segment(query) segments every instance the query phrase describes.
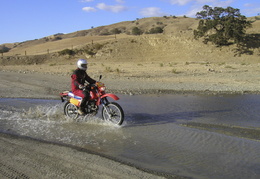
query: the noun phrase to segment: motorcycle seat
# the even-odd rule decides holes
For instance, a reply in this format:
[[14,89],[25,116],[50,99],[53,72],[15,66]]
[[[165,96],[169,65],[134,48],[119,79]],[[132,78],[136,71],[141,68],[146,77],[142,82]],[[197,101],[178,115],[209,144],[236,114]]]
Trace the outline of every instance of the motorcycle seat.
[[78,100],[82,100],[82,97],[74,95],[71,91],[68,93],[68,96],[74,98]]

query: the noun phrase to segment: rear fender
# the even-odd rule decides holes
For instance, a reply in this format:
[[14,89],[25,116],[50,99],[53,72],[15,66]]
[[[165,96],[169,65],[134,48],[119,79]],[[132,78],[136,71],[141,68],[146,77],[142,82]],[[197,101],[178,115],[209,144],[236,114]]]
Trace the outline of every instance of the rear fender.
[[59,93],[61,94],[59,95],[63,97],[68,96],[69,91],[65,91],[61,93]]
[[62,102],[64,102],[68,96],[69,91],[65,91],[61,93],[60,92],[60,97]]

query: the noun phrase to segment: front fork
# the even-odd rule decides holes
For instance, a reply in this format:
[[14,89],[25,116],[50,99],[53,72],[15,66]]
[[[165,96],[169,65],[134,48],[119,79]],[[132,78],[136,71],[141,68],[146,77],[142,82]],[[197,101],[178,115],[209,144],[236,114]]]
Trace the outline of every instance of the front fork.
[[103,107],[107,114],[108,114],[109,118],[111,118],[111,115],[108,110],[106,106],[106,104],[110,103],[109,102],[107,98],[106,97],[101,99],[101,103]]

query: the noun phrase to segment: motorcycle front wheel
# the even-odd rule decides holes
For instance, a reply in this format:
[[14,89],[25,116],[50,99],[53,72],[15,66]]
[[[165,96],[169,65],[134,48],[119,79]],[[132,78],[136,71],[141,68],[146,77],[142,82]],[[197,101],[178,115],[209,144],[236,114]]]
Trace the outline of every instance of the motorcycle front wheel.
[[72,119],[77,119],[79,115],[78,111],[77,110],[77,106],[76,106],[73,104],[69,102],[67,102],[64,106],[64,114],[68,117]]
[[123,123],[124,119],[124,114],[123,110],[119,104],[114,102],[110,102],[106,103],[102,109],[102,115],[103,119],[111,122],[117,125],[121,125]]

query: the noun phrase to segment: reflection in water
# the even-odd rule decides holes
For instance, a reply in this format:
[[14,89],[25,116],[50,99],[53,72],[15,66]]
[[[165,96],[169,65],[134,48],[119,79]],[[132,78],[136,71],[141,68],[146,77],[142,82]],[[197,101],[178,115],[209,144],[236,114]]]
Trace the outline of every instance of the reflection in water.
[[151,125],[164,124],[176,122],[179,120],[190,121],[196,118],[200,118],[207,115],[208,114],[214,113],[218,114],[223,112],[231,112],[231,110],[218,110],[214,111],[197,111],[181,112],[175,113],[177,112],[165,114],[158,114],[158,115],[146,113],[134,113],[129,115],[129,117],[133,119],[131,125],[129,122],[127,127],[131,127],[143,125]]
[[[260,113],[260,96],[255,95],[221,96],[166,95],[156,96],[152,95],[132,96],[126,96],[122,95],[119,102],[122,106],[126,114],[125,121],[122,127],[114,126],[102,120],[99,115],[90,119],[82,118],[77,122],[66,119],[63,114],[63,104],[56,100],[5,99],[0,99],[0,108],[3,112],[0,116],[0,130],[33,137],[50,141],[60,142],[90,149],[136,165],[137,166],[171,174],[176,174],[196,178],[259,178],[260,174],[260,145],[259,141]],[[231,131],[243,133],[245,130],[256,131],[250,139],[244,135],[237,134]]]

